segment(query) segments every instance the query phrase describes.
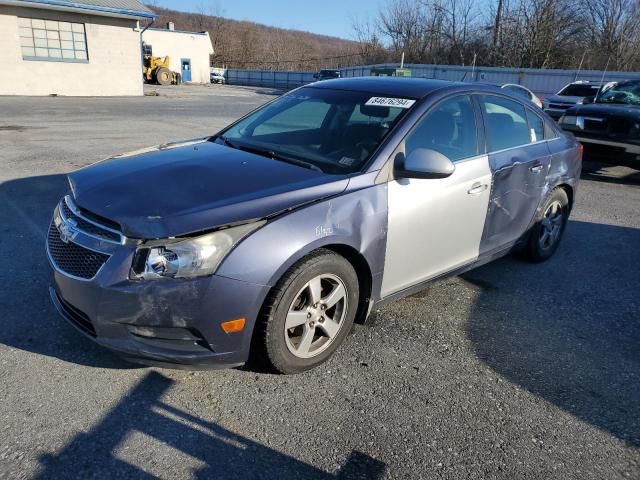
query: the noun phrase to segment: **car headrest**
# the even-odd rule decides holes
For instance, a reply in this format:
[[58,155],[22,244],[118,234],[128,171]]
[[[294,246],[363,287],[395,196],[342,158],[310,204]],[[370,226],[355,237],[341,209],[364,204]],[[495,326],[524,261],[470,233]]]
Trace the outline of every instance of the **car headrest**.
[[390,112],[390,108],[382,106],[359,105],[359,109],[361,114],[369,117],[384,118],[388,117]]
[[429,119],[429,130],[427,133],[433,144],[447,144],[451,142],[455,135],[455,127],[456,129],[454,114],[455,113],[444,110],[440,110],[435,112]]

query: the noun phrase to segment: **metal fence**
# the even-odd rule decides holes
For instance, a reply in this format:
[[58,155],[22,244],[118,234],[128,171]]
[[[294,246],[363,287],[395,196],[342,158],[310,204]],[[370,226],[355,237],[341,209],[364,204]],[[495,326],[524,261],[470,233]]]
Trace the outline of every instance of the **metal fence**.
[[[441,65],[409,64],[404,67],[411,69],[413,77],[457,81],[474,81],[500,84],[509,83],[522,84],[537,94],[544,97],[555,93],[565,85],[575,80],[600,80],[603,75],[603,71],[582,71],[578,73],[574,70],[528,69],[492,67],[450,66]],[[314,72],[226,69],[225,76],[228,84],[289,89],[297,87],[314,81]],[[397,68],[400,64],[386,64],[341,68],[343,77],[350,77],[369,76],[373,67],[386,67]],[[629,79],[640,79],[640,72],[605,72],[605,81],[617,81]]]

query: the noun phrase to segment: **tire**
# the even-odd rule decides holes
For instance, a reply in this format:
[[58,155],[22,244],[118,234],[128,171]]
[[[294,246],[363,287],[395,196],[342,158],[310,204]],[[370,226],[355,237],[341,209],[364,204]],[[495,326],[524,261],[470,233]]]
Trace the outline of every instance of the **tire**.
[[156,82],[160,85],[170,85],[172,81],[172,76],[171,71],[165,67],[161,67],[156,70],[155,75]]
[[561,188],[555,188],[549,195],[542,208],[535,224],[532,229],[528,240],[522,252],[525,258],[530,261],[536,263],[543,262],[552,257],[559,245],[565,229],[570,212],[570,206],[568,197],[565,191]]
[[285,374],[299,373],[314,368],[327,360],[338,348],[352,329],[359,302],[359,284],[357,275],[352,265],[343,257],[327,249],[319,249],[303,259],[286,272],[270,293],[263,307],[261,316],[256,326],[252,356],[257,361],[266,361],[273,370]]

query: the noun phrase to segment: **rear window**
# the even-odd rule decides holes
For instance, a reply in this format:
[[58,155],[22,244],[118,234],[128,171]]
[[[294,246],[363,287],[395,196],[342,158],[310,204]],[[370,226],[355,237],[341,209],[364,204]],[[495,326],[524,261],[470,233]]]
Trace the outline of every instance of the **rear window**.
[[564,88],[558,95],[565,96],[588,97],[597,95],[599,89],[599,85],[573,84]]
[[506,85],[502,88],[509,91],[529,100],[531,100],[531,94],[526,90],[515,85]]

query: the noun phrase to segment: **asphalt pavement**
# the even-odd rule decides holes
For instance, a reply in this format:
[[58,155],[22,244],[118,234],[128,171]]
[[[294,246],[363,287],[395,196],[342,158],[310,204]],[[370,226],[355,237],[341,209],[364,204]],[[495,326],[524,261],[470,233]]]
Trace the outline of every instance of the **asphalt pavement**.
[[65,173],[111,155],[154,144],[206,135],[273,97],[273,91],[228,86],[153,88],[160,95],[135,98],[0,98],[0,436],[0,478],[56,478],[385,479],[640,479],[640,178],[638,169],[588,162],[562,245],[550,262],[534,265],[507,257],[375,311],[368,325],[358,326],[333,359],[317,369],[297,376],[278,376],[250,369],[193,372],[141,367],[126,363],[83,337],[56,315],[46,292],[52,278],[44,250],[45,233],[54,205],[67,189]]

